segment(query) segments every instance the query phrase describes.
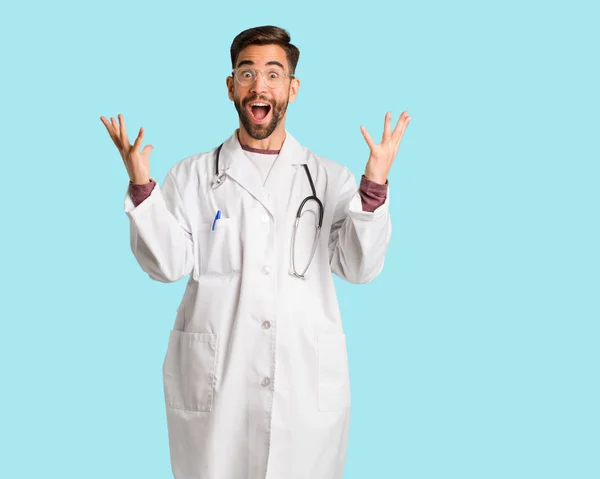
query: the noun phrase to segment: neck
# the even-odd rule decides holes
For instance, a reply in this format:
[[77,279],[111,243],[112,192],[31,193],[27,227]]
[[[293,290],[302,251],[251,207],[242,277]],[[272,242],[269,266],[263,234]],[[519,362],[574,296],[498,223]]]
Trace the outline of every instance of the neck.
[[241,123],[237,133],[240,144],[249,147],[260,150],[280,150],[286,137],[286,132],[281,123],[270,136],[264,139],[260,140],[255,139],[248,134],[248,133]]

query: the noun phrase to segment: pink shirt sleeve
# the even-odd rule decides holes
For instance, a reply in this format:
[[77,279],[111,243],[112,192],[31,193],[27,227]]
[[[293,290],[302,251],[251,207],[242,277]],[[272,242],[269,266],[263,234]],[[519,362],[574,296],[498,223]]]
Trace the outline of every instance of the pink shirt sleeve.
[[156,183],[156,181],[151,178],[149,182],[145,184],[133,184],[130,180],[129,187],[129,191],[133,202],[135,207],[136,207],[141,203],[148,197],[149,197]]
[[387,195],[388,182],[381,184],[370,181],[362,174],[359,191],[361,198],[363,211],[372,212],[385,202]]
[[[364,211],[372,212],[384,203],[386,199],[388,183],[382,185],[369,180],[363,175],[361,179],[359,192],[361,197],[362,206]],[[147,184],[137,184],[129,183],[130,194],[135,207],[142,203],[151,193],[156,183],[152,178]]]

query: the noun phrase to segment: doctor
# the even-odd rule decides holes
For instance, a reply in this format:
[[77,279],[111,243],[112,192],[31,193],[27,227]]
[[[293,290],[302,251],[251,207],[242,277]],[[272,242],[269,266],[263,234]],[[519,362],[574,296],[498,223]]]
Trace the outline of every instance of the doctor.
[[346,344],[332,273],[354,283],[370,282],[380,273],[391,234],[387,176],[410,118],[405,110],[392,131],[390,114],[386,114],[382,142],[376,144],[364,127],[360,129],[371,152],[359,188],[348,168],[311,152],[285,130],[287,104],[296,98],[301,83],[294,75],[299,54],[286,31],[272,25],[248,29],[237,36],[231,45],[232,74],[226,80],[228,94],[238,113],[241,126],[220,147],[185,158],[171,167],[161,187],[150,176],[149,158],[152,146],[142,148],[143,128],[130,146],[123,117],[102,120],[124,161],[130,180],[123,207],[130,221],[130,246],[141,268],[155,281],[173,282],[190,275],[170,336],[163,366],[163,375],[172,471],[176,479],[342,479],[345,460],[350,418],[350,394]]

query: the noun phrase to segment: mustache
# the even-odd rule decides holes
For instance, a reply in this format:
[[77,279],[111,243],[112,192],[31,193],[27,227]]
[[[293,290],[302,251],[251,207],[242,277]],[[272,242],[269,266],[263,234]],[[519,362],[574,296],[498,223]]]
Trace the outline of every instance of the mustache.
[[274,102],[271,100],[262,96],[253,95],[252,97],[249,97],[243,100],[243,104],[244,106],[251,102],[258,101],[260,101],[273,105]]

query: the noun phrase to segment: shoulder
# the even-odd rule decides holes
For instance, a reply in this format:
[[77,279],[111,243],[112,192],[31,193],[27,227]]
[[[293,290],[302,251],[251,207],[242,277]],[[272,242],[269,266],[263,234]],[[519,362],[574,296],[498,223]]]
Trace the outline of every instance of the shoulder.
[[354,176],[351,170],[347,166],[322,155],[316,153],[306,147],[301,147],[304,149],[307,156],[307,160],[309,167],[313,167],[317,169],[317,171],[325,174],[329,180],[336,180],[343,184],[350,178]]
[[168,173],[174,178],[180,179],[184,179],[195,173],[196,174],[208,169],[209,162],[211,165],[217,148],[214,148],[207,152],[202,152],[193,154],[182,159],[175,163],[170,169]]
[[216,147],[208,151],[196,153],[186,157],[176,162],[167,172],[167,178],[174,182],[178,189],[182,190],[190,187],[195,188],[202,183],[204,178],[208,177],[214,169],[214,156],[218,147]]

